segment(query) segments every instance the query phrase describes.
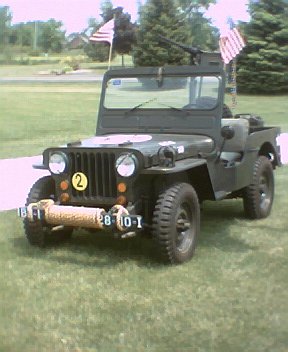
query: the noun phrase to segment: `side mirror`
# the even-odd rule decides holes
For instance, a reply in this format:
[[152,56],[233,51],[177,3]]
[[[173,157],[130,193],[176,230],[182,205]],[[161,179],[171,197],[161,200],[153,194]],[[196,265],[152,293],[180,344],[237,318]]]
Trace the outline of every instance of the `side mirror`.
[[235,130],[233,126],[223,126],[221,130],[221,136],[225,139],[223,140],[228,140],[232,139],[235,135]]

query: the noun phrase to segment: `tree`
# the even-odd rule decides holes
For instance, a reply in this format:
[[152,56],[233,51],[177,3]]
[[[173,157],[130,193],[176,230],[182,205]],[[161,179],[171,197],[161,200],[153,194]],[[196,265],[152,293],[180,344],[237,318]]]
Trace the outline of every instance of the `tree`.
[[115,35],[113,43],[113,46],[116,52],[122,55],[122,66],[124,66],[123,55],[128,54],[132,51],[132,47],[136,42],[136,24],[131,24],[131,15],[127,13],[123,13],[123,7],[118,7],[114,10],[115,24]]
[[211,20],[204,17],[204,13],[200,11],[194,11],[189,19],[190,26],[191,40],[191,46],[197,47],[203,50],[210,51],[215,51],[218,47],[219,30],[211,24]]
[[27,47],[36,49],[33,45],[38,41],[36,40],[39,35],[38,31],[40,26],[45,22],[36,21],[38,22],[33,21],[35,22],[20,23],[14,24],[11,28],[9,39],[9,43],[13,45],[18,45],[21,47]]
[[189,30],[185,16],[176,5],[175,0],[147,0],[146,4],[141,7],[140,12],[140,23],[137,35],[137,43],[134,48],[133,55],[134,63],[138,66],[161,66],[167,64],[187,64],[189,61],[189,55],[173,46],[167,45],[162,43],[159,35],[165,36],[170,38],[177,42],[185,43],[189,42]]
[[238,86],[240,92],[273,94],[279,92],[288,92],[288,86],[288,2],[284,0],[267,0],[255,1],[250,0],[249,8],[251,19],[250,23],[243,27],[247,41],[247,45],[239,59],[238,70]]
[[218,47],[218,41],[219,33],[218,29],[211,24],[211,20],[204,16],[204,10],[208,8],[210,4],[217,2],[214,0],[177,0],[179,6],[185,14],[189,23],[190,33],[191,40],[189,44],[192,46],[197,47],[203,50],[212,51],[216,50]]
[[131,23],[131,15],[128,13],[123,13],[123,7],[114,8],[110,0],[105,0],[101,5],[102,14],[101,15],[103,19],[103,23],[106,23],[114,17],[115,21],[113,47],[116,52],[122,55],[130,53],[132,49],[132,45],[136,42],[136,25]]
[[47,52],[51,51],[52,52],[56,52],[58,53],[62,51],[65,40],[65,32],[61,30],[62,24],[63,23],[54,19],[51,19],[46,22],[42,22],[40,28],[39,40],[39,44],[44,51]]
[[112,2],[110,1],[112,0],[106,0],[101,2],[101,12],[102,10],[101,16],[103,20],[103,23],[105,23],[112,19],[114,15],[114,11]]
[[0,6],[0,47],[5,47],[8,42],[9,38],[9,34],[11,26],[12,15],[8,6]]
[[21,47],[31,47],[33,42],[32,29],[31,23],[18,23],[14,25],[13,25],[11,29],[9,39],[9,43],[13,45],[18,45]]
[[209,9],[207,8],[211,5],[209,4],[215,4],[216,2],[216,0],[178,0],[178,6],[180,6],[185,12],[190,13],[194,13],[196,9],[196,11],[199,11],[201,7],[202,8]]
[[[109,52],[109,44],[105,42],[98,42],[94,43],[90,42],[84,47],[84,51],[89,58],[93,61],[95,61],[104,62],[108,60]],[[88,27],[85,32],[89,36],[97,31],[101,25],[95,18],[90,18],[88,21]]]
[[[94,61],[104,62],[108,60],[109,54],[109,42],[90,42],[84,47],[84,51],[88,57]],[[85,32],[89,32],[89,36],[94,33],[105,23],[112,19],[114,14],[113,11],[113,5],[110,0],[106,0],[101,3],[101,16],[103,21],[99,22],[96,18],[89,18],[88,23],[88,27]],[[114,56],[114,53],[111,54]]]
[[[123,55],[131,52],[132,46],[136,39],[136,25],[131,23],[131,15],[127,13],[123,13],[123,8],[121,7],[113,8],[111,1],[107,0],[101,4],[103,23],[101,24],[95,19],[90,19],[89,24],[90,32],[94,33],[101,26],[105,23],[109,21],[114,17],[115,19],[114,33],[113,46],[113,56],[116,52],[122,55],[122,65],[124,65]],[[88,56],[94,60],[102,61],[106,61],[108,56],[109,49],[109,45],[104,42],[102,43],[90,43],[85,47],[85,51]]]

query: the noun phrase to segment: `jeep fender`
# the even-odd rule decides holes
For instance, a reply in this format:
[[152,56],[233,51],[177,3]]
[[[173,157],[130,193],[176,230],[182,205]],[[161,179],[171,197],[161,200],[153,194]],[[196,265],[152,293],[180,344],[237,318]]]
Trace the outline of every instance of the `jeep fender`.
[[[245,153],[255,151],[255,158],[260,155],[268,157],[272,162],[274,168],[277,166],[281,166],[280,150],[277,144],[276,139],[280,132],[279,128],[272,127],[264,129],[261,131],[254,132],[249,135],[247,141],[245,149]],[[244,157],[245,159],[245,154]]]
[[166,167],[156,166],[142,170],[140,175],[148,175],[152,176],[162,182],[167,186],[172,184],[176,182],[186,182],[192,185],[195,189],[198,195],[200,201],[209,199],[210,200],[215,200],[214,192],[211,181],[207,165],[207,160],[205,159],[187,158],[189,159],[180,160],[176,161],[174,167]]

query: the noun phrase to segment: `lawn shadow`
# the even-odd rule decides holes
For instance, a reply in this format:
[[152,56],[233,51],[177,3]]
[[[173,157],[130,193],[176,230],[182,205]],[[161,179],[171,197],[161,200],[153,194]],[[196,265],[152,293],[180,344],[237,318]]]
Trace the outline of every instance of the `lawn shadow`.
[[204,203],[201,215],[201,234],[198,243],[199,246],[211,247],[215,247],[223,251],[234,252],[245,252],[256,248],[241,239],[241,238],[236,235],[246,230],[247,218],[245,218],[242,202],[239,200],[226,200],[219,202],[210,202]]
[[61,244],[48,246],[44,248],[40,248],[29,245],[25,237],[19,237],[14,239],[14,246],[20,255],[47,260],[53,260],[64,264],[68,263],[86,266],[109,267],[114,267],[119,264],[127,261],[136,262],[138,266],[144,266],[148,267],[161,265],[155,248],[152,239],[141,236],[125,239],[115,239],[111,234],[103,232],[92,233],[84,230],[76,230],[69,241]]
[[[76,230],[70,241],[62,244],[48,247],[43,249],[30,246],[24,235],[14,239],[14,246],[20,255],[38,258],[45,260],[53,260],[64,264],[68,263],[85,266],[110,267],[114,267],[119,264],[129,261],[136,263],[140,266],[160,268],[163,267],[157,250],[152,239],[147,237],[139,236],[127,239],[115,239],[111,234],[103,232],[92,233],[84,230]],[[245,229],[245,224],[242,206],[238,201],[227,201],[219,203],[211,202],[204,203],[204,208],[201,213],[201,231],[198,242],[198,247],[215,247],[223,251],[236,252],[244,252],[255,248],[236,237],[231,235],[231,228],[237,226]]]

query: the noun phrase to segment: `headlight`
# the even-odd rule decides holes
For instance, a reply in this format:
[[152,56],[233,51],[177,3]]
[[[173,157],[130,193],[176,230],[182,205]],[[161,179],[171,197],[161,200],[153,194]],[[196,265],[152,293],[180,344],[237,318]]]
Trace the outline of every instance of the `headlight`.
[[138,161],[136,157],[132,154],[121,154],[116,161],[116,169],[118,174],[123,177],[128,177],[132,176],[135,172],[137,168]]
[[65,154],[61,153],[55,153],[57,152],[53,153],[52,153],[49,158],[49,167],[50,171],[54,174],[60,174],[64,172],[67,166],[67,159]]

